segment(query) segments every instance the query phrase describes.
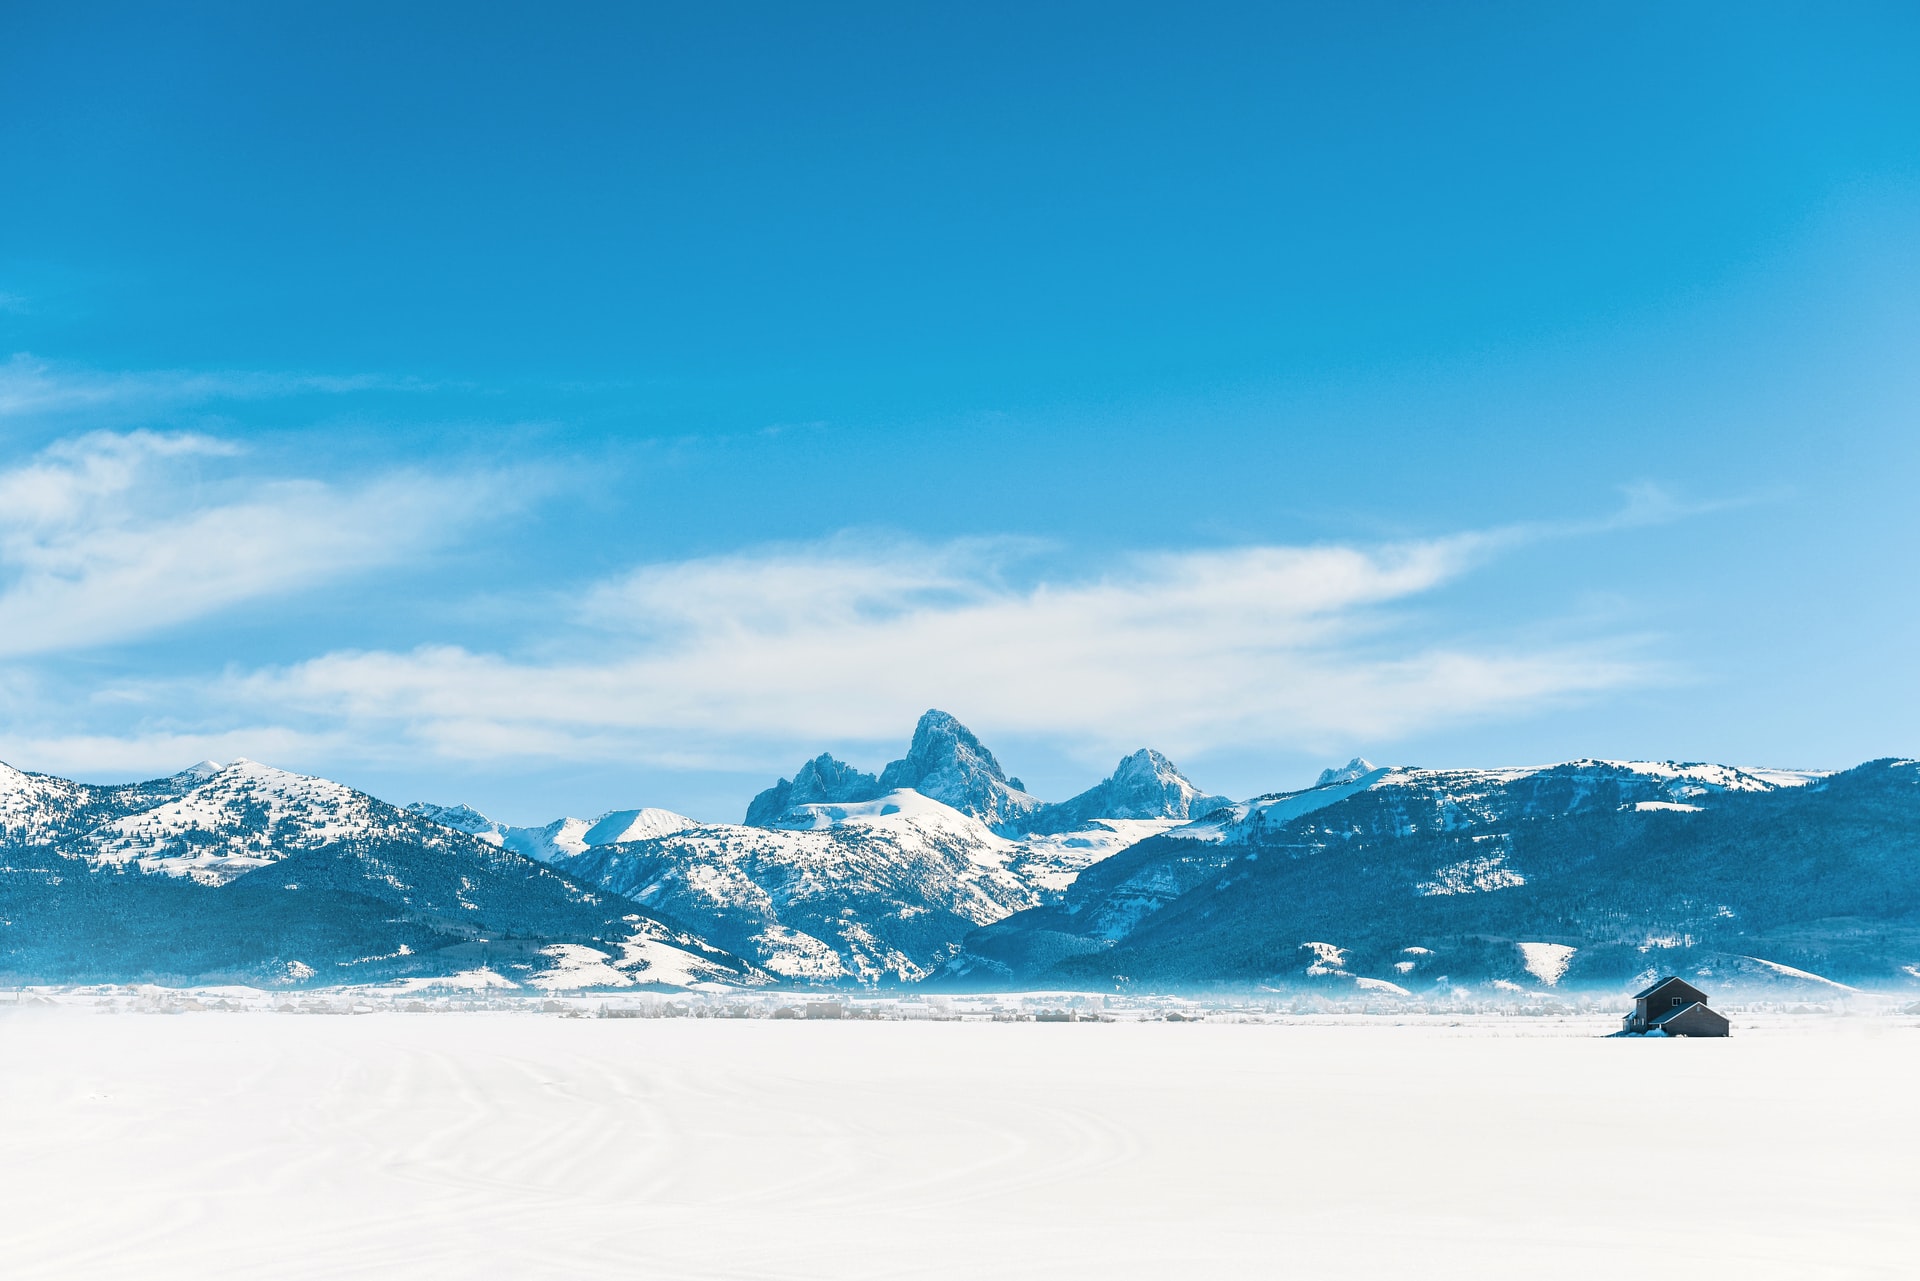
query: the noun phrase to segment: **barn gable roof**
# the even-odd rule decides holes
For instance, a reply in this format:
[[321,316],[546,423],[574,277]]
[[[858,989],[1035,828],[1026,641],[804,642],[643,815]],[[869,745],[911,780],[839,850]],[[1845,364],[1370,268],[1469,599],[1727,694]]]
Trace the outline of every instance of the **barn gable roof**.
[[1679,984],[1703,998],[1705,994],[1675,974],[1658,979],[1655,983],[1639,992],[1635,993],[1632,999],[1639,1000],[1650,997],[1671,984]]
[[1658,1026],[1683,1016],[1696,1008],[1707,1009],[1704,1002],[1694,1001],[1682,1006],[1674,1008],[1648,1021],[1650,1026]]

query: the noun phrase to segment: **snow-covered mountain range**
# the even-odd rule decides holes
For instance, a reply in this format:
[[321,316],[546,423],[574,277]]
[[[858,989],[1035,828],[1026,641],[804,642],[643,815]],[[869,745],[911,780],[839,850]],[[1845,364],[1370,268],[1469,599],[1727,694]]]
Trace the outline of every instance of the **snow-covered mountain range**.
[[1565,983],[1628,983],[1650,969],[1753,982],[1814,974],[1845,983],[1920,983],[1920,762],[1884,760],[1839,773],[1739,769],[1714,765],[1584,760],[1526,770],[1379,769],[1359,760],[1314,787],[1240,802],[1141,842],[1089,868],[1057,902],[1028,910],[972,934],[949,972],[983,982],[1068,983],[1312,982],[1392,994],[1468,982],[1537,990]]
[[513,851],[330,781],[241,760],[222,766],[206,762],[163,780],[105,788],[0,767],[0,972],[22,979],[96,980],[225,978],[258,982],[422,981],[457,974],[482,985],[568,987],[590,976],[602,985],[763,982],[763,973],[626,899],[604,894]]
[[1205,792],[1148,748],[1125,756],[1108,779],[1064,802],[1037,799],[951,714],[928,711],[902,757],[871,774],[822,753],[757,795],[741,824],[705,823],[662,809],[634,808],[520,828],[463,805],[395,807],[344,785],[241,760],[136,784],[103,787],[0,767],[0,979],[240,978],[266,982],[443,981],[559,987],[762,982],[963,985],[1302,984],[1395,997],[1470,983],[1537,992],[1574,984],[1622,984],[1651,968],[1759,982],[1920,985],[1920,762],[1880,761],[1838,773],[1590,760],[1514,770],[1421,770],[1356,761],[1324,771],[1314,787],[1235,802]]
[[1102,819],[1189,819],[1226,803],[1228,798],[1204,794],[1159,753],[1144,748],[1123,759],[1112,777],[1068,801],[1050,805],[1027,793],[1019,778],[1009,778],[991,752],[951,714],[934,709],[921,716],[905,756],[888,764],[879,775],[864,773],[826,753],[802,764],[792,780],[782,779],[753,798],[744,821],[750,827],[790,827],[789,815],[808,806],[866,802],[908,788],[972,817],[1004,837],[1070,831]]
[[[1111,779],[1066,802],[1052,806],[1026,793],[971,731],[948,713],[932,710],[919,719],[906,755],[875,775],[822,754],[754,798],[744,824],[700,824],[659,810],[656,833],[605,821],[580,834],[581,847],[562,857],[534,853],[593,886],[630,897],[782,977],[807,980],[919,981],[952,961],[965,934],[1011,913],[1056,900],[1085,866],[1226,800],[1200,791],[1160,754],[1144,749],[1123,759]],[[497,829],[471,810],[415,806],[417,813],[449,815],[447,821],[512,844],[519,829]],[[538,833],[578,821],[561,820]]]

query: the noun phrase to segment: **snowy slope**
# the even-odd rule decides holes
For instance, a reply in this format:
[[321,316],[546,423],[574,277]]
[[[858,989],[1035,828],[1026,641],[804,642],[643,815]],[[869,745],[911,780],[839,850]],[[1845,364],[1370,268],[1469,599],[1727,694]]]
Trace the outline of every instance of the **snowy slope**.
[[[690,981],[759,982],[764,976],[701,938],[493,842],[477,812],[436,812],[483,829],[470,834],[338,784],[241,759],[137,785],[103,789],[0,767],[0,973],[31,980],[191,979],[213,975],[250,981],[314,983],[441,977],[487,969],[511,983],[572,987],[592,973],[616,985]],[[610,826],[615,834],[661,826],[660,816],[632,812]]]
[[1763,793],[1810,785],[1826,775],[1818,772],[1773,770],[1753,771],[1713,764],[1582,759],[1553,765],[1499,769],[1436,770],[1376,767],[1361,759],[1338,771],[1328,770],[1314,787],[1296,792],[1271,794],[1233,805],[1173,833],[1180,838],[1241,843],[1255,841],[1305,815],[1363,792],[1375,791],[1402,798],[1394,813],[1412,829],[1454,830],[1525,814],[1577,812],[1597,804],[1614,808],[1657,805],[1697,808],[1696,800],[1719,793]]
[[1122,851],[1139,842],[1178,828],[1182,820],[1175,818],[1117,819],[1094,819],[1085,826],[1064,832],[1030,835],[1020,840],[1010,866],[1032,887],[1042,902],[1054,901],[1067,892],[1079,875],[1091,866]]
[[1920,769],[1905,761],[1875,762],[1844,773],[1747,769],[1699,763],[1580,760],[1551,766],[1492,770],[1429,770],[1350,766],[1313,788],[1255,798],[1141,842],[1085,869],[1056,904],[1044,904],[970,935],[957,972],[1051,982],[1119,973],[1190,981],[1226,978],[1385,984],[1491,981],[1525,990],[1596,981],[1625,982],[1645,969],[1687,964],[1748,983],[1781,973],[1779,965],[1899,982],[1920,950]]
[[1015,868],[1022,847],[990,831],[977,819],[904,788],[872,800],[841,805],[804,805],[784,816],[791,828],[770,829],[730,825],[697,826],[652,839],[594,848],[559,865],[583,879],[692,926],[704,935],[783,977],[813,980],[917,980],[945,960],[964,930],[1040,902],[1040,896]]
[[0,762],[0,849],[50,847],[69,841],[77,832],[181,796],[219,769],[207,761],[172,776],[143,783],[107,786],[84,784],[48,775],[27,773]]
[[550,863],[579,854],[594,845],[606,845],[664,835],[698,825],[695,819],[661,808],[646,808],[610,811],[590,820],[567,816],[540,827],[520,827],[497,822],[467,805],[442,806],[416,801],[406,810],[441,825],[472,834],[494,845],[509,849],[540,862]]
[[444,806],[421,802],[415,802],[405,807],[407,812],[443,826],[475,836],[498,848],[505,844],[505,834],[515,829],[493,820],[470,806],[463,804]]
[[67,821],[90,803],[92,790],[84,785],[48,776],[27,773],[0,762],[0,845],[45,845],[55,840]]
[[374,799],[343,785],[240,759],[216,771],[179,798],[99,826],[82,839],[91,859],[100,864],[137,864],[141,870],[187,876],[208,884],[218,884],[283,858],[290,852],[357,838],[370,838],[396,829],[393,820],[376,813]]
[[[661,808],[648,807],[639,809],[611,811],[598,817],[579,837],[584,847],[614,844],[668,835],[698,825],[695,819]],[[556,840],[556,847],[565,848]]]

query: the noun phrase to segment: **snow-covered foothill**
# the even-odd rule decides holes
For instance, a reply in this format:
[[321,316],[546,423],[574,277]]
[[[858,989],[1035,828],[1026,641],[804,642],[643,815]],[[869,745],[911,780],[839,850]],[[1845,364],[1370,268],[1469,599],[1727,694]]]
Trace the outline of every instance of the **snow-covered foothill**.
[[1014,867],[1020,847],[971,816],[910,789],[898,789],[868,801],[800,806],[783,814],[781,829],[724,824],[694,826],[655,838],[592,849],[561,864],[570,873],[670,917],[689,922],[710,938],[775,973],[799,979],[918,979],[943,959],[955,934],[1034,904],[1040,898]]
[[181,875],[215,885],[281,859],[290,851],[373,835],[386,824],[376,817],[369,797],[337,782],[282,770],[241,758],[207,776],[182,797],[101,825],[83,838],[93,860],[102,864],[136,864],[144,871]]

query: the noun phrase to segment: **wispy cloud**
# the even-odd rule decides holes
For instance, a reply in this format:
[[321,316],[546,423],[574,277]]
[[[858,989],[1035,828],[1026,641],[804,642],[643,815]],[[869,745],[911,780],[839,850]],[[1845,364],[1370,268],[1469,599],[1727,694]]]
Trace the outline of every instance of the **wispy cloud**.
[[371,375],[324,375],[272,372],[163,370],[143,371],[104,371],[48,361],[25,353],[16,353],[0,365],[0,421],[122,410],[137,414],[151,413],[185,405],[228,400],[253,400],[307,394],[339,394],[377,390],[422,390],[430,385],[418,381]]
[[145,636],[251,599],[276,596],[418,555],[479,517],[485,486],[470,478],[391,473],[351,488],[303,479],[234,478],[216,487],[187,483],[182,464],[237,454],[232,444],[194,433],[98,433],[65,440],[0,473],[0,658],[68,651]]
[[0,757],[19,768],[73,776],[143,779],[164,776],[204,759],[226,763],[242,756],[274,763],[345,759],[354,746],[337,735],[311,733],[274,725],[250,725],[214,731],[167,730],[112,734],[39,734],[15,731],[0,735]]
[[1378,546],[1265,546],[1136,555],[1095,575],[1024,582],[1014,549],[995,543],[835,543],[646,566],[589,592],[580,610],[574,653],[529,657],[435,645],[406,652],[346,652],[229,679],[225,697],[454,758],[640,759],[662,764],[723,763],[748,744],[891,738],[928,704],[945,706],[995,732],[1021,732],[1093,749],[1153,742],[1175,752],[1240,745],[1305,746],[1329,737],[1382,740],[1465,720],[1515,714],[1647,680],[1651,669],[1609,644],[1493,645],[1436,641],[1394,607],[1445,588],[1515,539],[1509,530]]

